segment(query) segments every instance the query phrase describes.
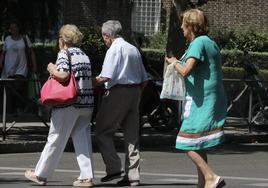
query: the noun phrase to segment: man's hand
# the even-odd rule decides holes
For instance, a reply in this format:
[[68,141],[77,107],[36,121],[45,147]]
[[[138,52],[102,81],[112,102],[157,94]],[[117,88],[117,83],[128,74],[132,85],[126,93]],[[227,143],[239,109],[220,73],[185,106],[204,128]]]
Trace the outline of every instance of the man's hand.
[[100,85],[108,81],[110,79],[106,77],[97,76],[94,80],[93,78],[93,85],[96,86]]

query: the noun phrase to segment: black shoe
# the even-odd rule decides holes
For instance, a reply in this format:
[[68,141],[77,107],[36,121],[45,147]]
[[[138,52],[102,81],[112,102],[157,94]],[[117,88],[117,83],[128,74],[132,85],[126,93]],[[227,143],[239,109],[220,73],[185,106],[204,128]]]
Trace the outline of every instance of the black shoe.
[[218,182],[217,183],[214,187],[217,188],[221,188],[225,186],[226,184],[224,180],[225,179],[219,178]]
[[124,172],[122,171],[120,172],[111,174],[107,174],[105,177],[101,178],[101,182],[105,182],[120,178],[121,178]]
[[131,181],[127,179],[126,180],[125,178],[117,182],[117,185],[120,186],[134,186],[132,187],[136,186],[139,186],[140,185],[140,181],[138,180],[131,180]]

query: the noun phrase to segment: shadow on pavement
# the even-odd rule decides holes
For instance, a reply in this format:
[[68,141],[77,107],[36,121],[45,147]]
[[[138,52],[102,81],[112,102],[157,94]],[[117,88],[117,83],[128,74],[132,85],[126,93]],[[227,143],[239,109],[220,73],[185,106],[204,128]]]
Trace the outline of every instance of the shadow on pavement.
[[234,143],[232,144],[224,144],[210,151],[211,154],[216,154],[220,155],[229,154],[248,154],[256,152],[268,152],[268,143]]
[[[156,184],[142,183],[138,186],[140,187],[144,186],[148,187],[152,186],[150,187],[162,187],[160,188],[167,186],[192,186],[197,184],[185,183],[178,183],[162,184],[163,183]],[[115,184],[109,183],[102,183],[98,184],[95,184],[94,187],[120,187],[114,183]]]
[[12,184],[25,183],[29,182],[29,181],[25,179],[15,178],[0,178],[0,185],[3,184]]

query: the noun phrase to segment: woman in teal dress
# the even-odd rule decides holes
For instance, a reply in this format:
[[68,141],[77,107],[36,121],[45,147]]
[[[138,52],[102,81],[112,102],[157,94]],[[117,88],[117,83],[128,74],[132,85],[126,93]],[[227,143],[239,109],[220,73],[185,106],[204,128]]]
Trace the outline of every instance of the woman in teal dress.
[[206,17],[203,12],[197,9],[190,9],[183,14],[182,25],[181,27],[185,37],[190,44],[183,57],[179,61],[174,57],[166,58],[166,62],[174,64],[175,68],[185,79],[186,94],[186,98],[183,115],[183,122],[180,130],[177,136],[176,143],[176,148],[186,151],[189,158],[193,161],[197,168],[198,174],[198,188],[219,188],[225,186],[224,180],[213,171],[207,162],[207,156],[206,149],[216,146],[223,142],[224,137],[223,126],[225,121],[227,110],[227,106],[225,93],[222,78],[220,51],[217,45],[208,35],[208,22]]

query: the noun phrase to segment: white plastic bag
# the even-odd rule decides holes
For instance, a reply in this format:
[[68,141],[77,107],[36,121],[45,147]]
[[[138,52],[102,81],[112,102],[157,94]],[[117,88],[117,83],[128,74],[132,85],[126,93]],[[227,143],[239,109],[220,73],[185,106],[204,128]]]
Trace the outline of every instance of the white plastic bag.
[[176,71],[174,66],[173,64],[169,64],[166,68],[166,71],[164,77],[163,85],[160,97],[162,99],[183,100],[185,100],[185,87],[184,78]]

